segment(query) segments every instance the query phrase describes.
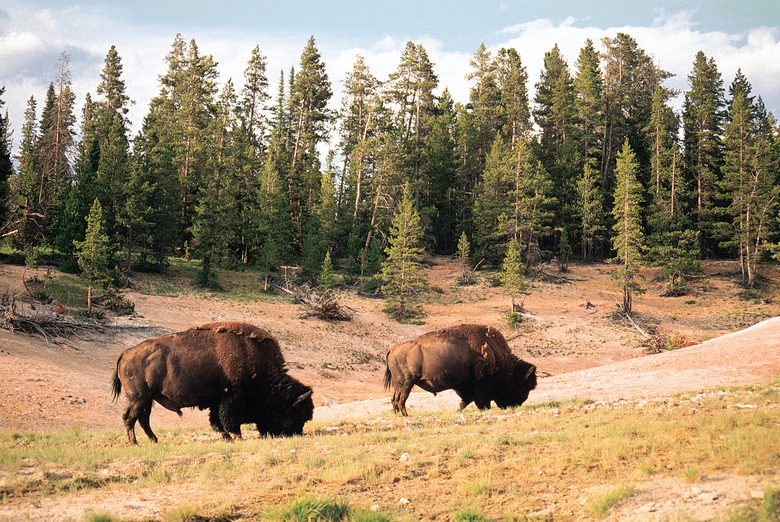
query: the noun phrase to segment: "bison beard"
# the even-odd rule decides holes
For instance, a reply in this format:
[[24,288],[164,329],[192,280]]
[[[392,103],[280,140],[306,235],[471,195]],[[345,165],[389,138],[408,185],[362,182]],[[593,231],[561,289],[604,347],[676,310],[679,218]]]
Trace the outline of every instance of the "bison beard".
[[491,400],[502,408],[521,405],[527,399],[529,392],[535,388],[537,383],[535,366],[519,359],[513,354],[502,334],[494,328],[482,325],[463,324],[431,332],[396,346],[389,350],[386,357],[385,388],[393,387],[392,405],[395,412],[408,415],[405,404],[414,385],[434,394],[447,389],[454,389],[461,399],[460,409],[464,408],[473,401],[480,410],[490,408]]
[[277,341],[263,330],[247,323],[213,323],[148,340],[120,353],[113,379],[113,397],[117,399],[123,387],[128,400],[128,406],[123,418],[130,444],[137,444],[134,427],[137,420],[151,441],[158,442],[149,422],[153,401],[181,415],[181,408],[192,407],[209,410],[210,425],[228,440],[232,440],[231,434],[241,438],[241,423],[254,423],[261,435],[293,435],[302,433],[304,424],[313,417],[312,389],[287,374],[285,363]]

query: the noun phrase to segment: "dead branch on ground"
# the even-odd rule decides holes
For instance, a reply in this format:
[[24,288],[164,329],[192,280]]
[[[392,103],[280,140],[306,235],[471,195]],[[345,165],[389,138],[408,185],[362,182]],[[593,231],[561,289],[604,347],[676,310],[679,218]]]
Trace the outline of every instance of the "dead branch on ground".
[[58,342],[58,340],[88,333],[101,333],[106,329],[104,325],[92,319],[78,319],[59,313],[59,309],[53,309],[43,304],[36,307],[34,303],[27,304],[17,298],[15,294],[1,293],[0,298],[0,328],[13,332],[17,331],[32,335],[40,335],[48,342]]
[[351,308],[340,303],[344,295],[336,289],[326,289],[314,288],[307,284],[301,285],[296,285],[288,284],[284,286],[273,284],[277,289],[294,297],[309,308],[304,316],[313,316],[321,319],[330,320],[348,321],[352,319],[354,312]]

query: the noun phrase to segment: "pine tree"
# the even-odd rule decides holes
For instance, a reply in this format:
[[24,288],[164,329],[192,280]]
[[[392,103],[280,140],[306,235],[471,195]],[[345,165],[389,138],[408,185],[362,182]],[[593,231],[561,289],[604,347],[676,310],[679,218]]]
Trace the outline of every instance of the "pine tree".
[[414,199],[410,185],[406,183],[404,190],[403,197],[396,210],[392,225],[388,248],[386,250],[387,258],[383,264],[379,278],[383,282],[382,290],[388,297],[388,307],[401,322],[418,314],[418,308],[414,304],[416,294],[427,288],[427,279],[423,270],[422,228],[420,224],[420,218],[414,207]]
[[457,258],[461,266],[461,274],[457,280],[459,285],[467,285],[474,284],[476,280],[473,275],[470,264],[470,260],[471,250],[470,243],[465,232],[462,232],[458,242]]
[[113,252],[103,226],[103,213],[99,200],[95,198],[87,220],[87,229],[84,241],[74,241],[77,250],[78,262],[79,267],[88,281],[87,312],[91,314],[92,306],[93,288],[95,284],[106,286],[110,280],[110,265],[112,260]]
[[307,222],[315,212],[320,186],[320,165],[317,153],[317,146],[327,139],[328,127],[332,114],[327,105],[332,95],[331,85],[313,36],[308,41],[301,55],[300,67],[291,86],[289,103],[293,119],[293,139],[290,168],[287,179],[289,203],[294,231],[293,241],[296,250],[300,252],[303,238],[308,229]]
[[693,192],[692,213],[695,219],[695,226],[699,234],[701,249],[703,254],[711,253],[714,247],[712,238],[715,218],[714,211],[717,185],[719,181],[722,156],[722,137],[724,118],[724,91],[721,76],[713,59],[708,59],[700,50],[696,56],[692,71],[688,77],[690,88],[685,94],[683,117],[684,133],[685,171]]
[[433,237],[433,248],[437,253],[450,254],[455,250],[457,231],[461,228],[459,215],[465,202],[462,194],[456,189],[462,185],[459,175],[458,164],[453,136],[455,128],[454,104],[448,90],[444,89],[434,114],[430,115],[426,123],[427,134],[424,138],[421,155],[421,161],[425,168],[421,171],[420,188],[420,214],[425,217],[427,237]]
[[600,67],[600,57],[594,46],[593,40],[588,39],[581,51],[575,64],[576,72],[573,84],[575,98],[581,155],[585,162],[593,161],[592,165],[597,166],[601,156],[601,139],[603,135],[604,109],[603,91],[604,87],[602,73]]
[[581,175],[577,180],[576,189],[576,210],[575,214],[579,221],[581,255],[582,261],[589,262],[592,258],[596,245],[604,228],[604,204],[602,195],[599,189],[600,179],[590,162],[586,162]]
[[631,314],[633,297],[634,292],[639,293],[643,291],[637,280],[640,275],[640,269],[642,265],[642,251],[645,247],[644,242],[644,233],[642,227],[641,204],[642,187],[638,179],[639,163],[626,138],[617,158],[616,173],[617,181],[615,191],[612,215],[615,220],[613,228],[613,247],[616,252],[615,262],[620,263],[621,267],[612,272],[612,277],[623,290],[623,298],[622,309],[625,314]]
[[344,160],[341,178],[338,182],[337,196],[337,227],[342,240],[340,247],[344,249],[354,271],[363,243],[362,239],[370,233],[366,226],[367,222],[370,218],[370,201],[369,196],[379,139],[378,134],[388,117],[388,111],[382,102],[379,91],[380,83],[371,73],[362,56],[358,55],[352,70],[347,76],[344,82],[344,96],[340,113],[340,130],[341,134],[340,147]]
[[739,255],[743,281],[751,289],[755,283],[757,264],[767,245],[767,239],[775,221],[771,218],[780,196],[780,188],[777,184],[776,163],[774,166],[770,153],[772,124],[761,104],[756,103],[751,95],[751,85],[739,70],[729,90],[732,98],[729,105],[728,118],[725,129],[723,177],[720,186],[723,198],[730,204],[724,210],[726,219],[721,223],[722,246],[735,248]]
[[334,269],[331,258],[330,253],[326,252],[324,260],[323,260],[318,278],[318,284],[324,289],[330,289],[334,287],[335,283]]
[[515,156],[500,134],[494,141],[485,161],[485,169],[481,183],[477,187],[474,208],[474,216],[475,236],[480,254],[497,264],[503,255],[503,246],[506,242],[510,232],[504,224],[511,208],[508,196],[509,192],[513,190],[512,180],[515,167]]
[[490,149],[502,123],[501,92],[499,88],[499,81],[496,63],[483,42],[474,54],[470,62],[473,71],[466,74],[466,79],[475,81],[470,90],[469,103],[471,122],[477,147],[476,154],[476,160],[480,165],[484,163],[484,159]]
[[500,114],[503,134],[508,137],[510,144],[514,144],[523,138],[527,137],[532,130],[531,115],[527,86],[528,74],[519,54],[514,48],[502,48],[498,51],[495,61],[495,65],[498,88],[500,92]]
[[424,47],[411,42],[407,42],[398,67],[389,77],[385,90],[385,94],[395,108],[395,133],[403,152],[399,159],[403,182],[412,182],[415,198],[415,210],[420,211],[420,191],[425,167],[423,155],[425,139],[429,131],[427,124],[430,115],[435,112],[435,97],[433,92],[438,84],[438,79],[433,70],[433,65]]
[[39,191],[38,162],[37,154],[38,130],[36,118],[36,110],[37,104],[34,97],[30,97],[27,102],[20,146],[20,167],[14,188],[16,203],[18,209],[13,226],[13,236],[15,245],[24,249],[32,248],[37,240],[38,227],[36,223],[38,218],[37,205],[37,196]]
[[[14,172],[13,164],[11,160],[11,136],[10,123],[7,110],[4,115],[0,112],[0,231],[4,231],[6,225],[6,221],[10,213],[8,197],[10,192],[9,181]],[[0,87],[0,111],[6,102],[2,101],[2,97],[5,92],[5,87]]]
[[512,326],[516,326],[520,320],[517,312],[523,310],[523,303],[516,304],[516,300],[519,296],[528,294],[528,286],[525,280],[524,273],[524,268],[522,260],[521,248],[518,242],[511,238],[507,245],[506,254],[502,263],[501,280],[501,285],[504,292],[511,297],[511,306],[506,315],[507,318]]
[[649,161],[650,146],[645,138],[645,130],[648,126],[652,110],[653,93],[657,85],[672,75],[668,72],[660,69],[653,64],[653,59],[641,49],[635,39],[624,33],[618,33],[615,38],[603,38],[605,64],[604,71],[604,131],[602,143],[602,173],[604,187],[611,187],[614,180],[613,171],[616,155],[624,141],[628,139],[639,163],[641,176],[645,174]]
[[[579,148],[577,126],[576,101],[572,78],[567,64],[564,60],[556,43],[553,49],[545,54],[544,63],[535,98],[536,106],[534,114],[537,123],[541,128],[539,155],[541,162],[554,185],[553,191],[562,203],[574,201],[574,181],[581,169],[582,159]],[[555,206],[555,223],[557,227],[569,226],[574,220],[572,215],[574,211],[569,204]]]

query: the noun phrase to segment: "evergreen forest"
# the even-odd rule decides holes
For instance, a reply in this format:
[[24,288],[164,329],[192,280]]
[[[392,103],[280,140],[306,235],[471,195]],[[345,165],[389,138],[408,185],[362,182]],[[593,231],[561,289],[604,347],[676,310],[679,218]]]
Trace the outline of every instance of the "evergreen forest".
[[[67,54],[61,54],[59,72],[41,101],[30,96],[23,122],[14,122],[21,136],[18,158],[11,158],[11,123],[0,116],[0,231],[4,242],[21,253],[54,252],[62,265],[100,279],[107,270],[165,270],[171,255],[200,259],[204,285],[216,284],[216,267],[256,266],[268,274],[291,264],[315,282],[327,258],[351,275],[394,281],[384,264],[392,234],[404,234],[393,216],[402,214],[414,228],[414,247],[429,254],[453,255],[466,240],[472,261],[499,267],[510,250],[527,268],[548,260],[614,261],[616,279],[626,290],[623,307],[629,310],[639,266],[662,266],[670,294],[684,291],[686,280],[708,257],[739,259],[745,286],[755,285],[759,263],[779,254],[780,128],[744,75],[723,79],[714,60],[701,52],[692,57],[686,92],[678,93],[664,84],[672,74],[659,68],[630,35],[619,33],[613,38],[584,42],[577,57],[563,57],[557,45],[545,53],[540,79],[531,91],[520,50],[477,48],[463,76],[471,85],[468,103],[455,103],[423,46],[409,41],[388,78],[376,78],[360,55],[343,81],[339,108],[331,105],[334,89],[313,36],[304,46],[298,64],[272,81],[260,46],[250,50],[242,79],[220,79],[215,59],[178,34],[164,59],[167,66],[137,134],[130,136],[129,105],[119,50],[109,48],[94,94],[86,93],[84,107],[76,107]],[[679,114],[671,106],[677,95],[685,98]]]

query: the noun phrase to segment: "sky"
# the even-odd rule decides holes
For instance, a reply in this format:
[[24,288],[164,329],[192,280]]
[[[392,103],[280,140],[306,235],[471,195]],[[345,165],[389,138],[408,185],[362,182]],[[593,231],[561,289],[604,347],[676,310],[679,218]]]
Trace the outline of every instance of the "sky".
[[[727,90],[739,68],[753,86],[753,95],[761,95],[768,110],[780,119],[780,0],[654,0],[612,1],[558,0],[287,0],[283,1],[121,0],[4,0],[0,5],[0,87],[7,89],[2,97],[10,118],[14,148],[18,148],[27,100],[32,96],[38,101],[38,118],[49,83],[56,80],[61,52],[68,53],[78,115],[88,91],[94,97],[108,49],[114,44],[123,64],[127,95],[135,102],[129,111],[134,133],[139,129],[151,98],[159,92],[159,78],[168,68],[164,60],[177,34],[196,42],[201,54],[211,55],[218,63],[221,84],[229,78],[240,88],[244,70],[255,45],[268,59],[269,94],[276,96],[280,72],[297,66],[308,38],[313,35],[334,90],[333,106],[338,107],[343,80],[360,53],[377,79],[383,80],[396,68],[407,40],[425,46],[439,80],[439,90],[447,87],[456,102],[467,102],[471,83],[464,78],[471,70],[469,62],[482,42],[493,54],[502,47],[515,47],[527,69],[531,96],[543,65],[544,54],[557,44],[574,75],[576,57],[588,38],[602,51],[601,38],[627,32],[659,67],[676,75],[665,83],[683,93],[689,87],[687,78],[698,50],[715,61]],[[682,94],[673,103],[679,111],[683,98]]]

